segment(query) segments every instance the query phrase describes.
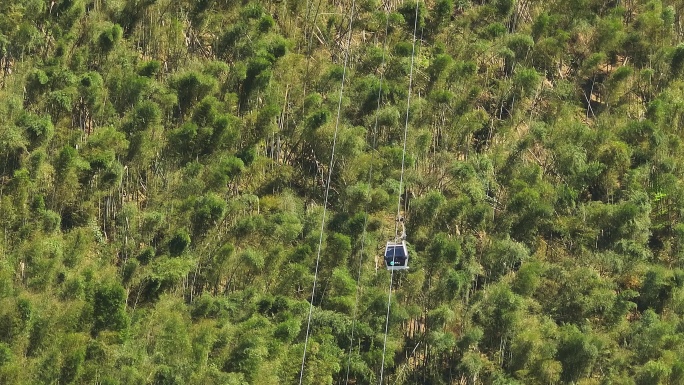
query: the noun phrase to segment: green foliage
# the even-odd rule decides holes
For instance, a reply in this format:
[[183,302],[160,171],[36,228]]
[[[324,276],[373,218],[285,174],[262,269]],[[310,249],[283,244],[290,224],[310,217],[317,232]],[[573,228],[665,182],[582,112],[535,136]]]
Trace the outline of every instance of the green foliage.
[[116,24],[108,28],[105,28],[99,35],[97,39],[98,48],[104,53],[108,53],[113,50],[114,46],[119,42],[122,36],[123,30],[118,24]]
[[680,74],[684,65],[684,45],[680,45],[677,46],[672,54],[672,57],[670,65],[672,73],[676,75]]
[[140,76],[151,77],[149,78],[156,76],[159,72],[161,68],[161,62],[154,60],[142,63],[139,68],[138,73]]
[[205,97],[211,95],[217,86],[216,81],[213,77],[192,71],[175,76],[170,83],[171,87],[176,90],[178,98],[178,110],[181,116],[184,116],[192,106]]
[[96,288],[94,293],[93,302],[94,321],[92,331],[94,335],[106,330],[113,331],[124,331],[128,326],[129,320],[125,311],[126,299],[125,289],[117,283],[103,283]]
[[495,2],[495,6],[497,13],[501,16],[509,16],[513,10],[515,4],[515,0],[496,0]]
[[[681,383],[684,245],[681,132],[684,125],[684,60],[677,4],[638,0],[612,4],[591,0],[543,2],[435,0],[391,3],[387,13],[378,0],[357,1],[349,32],[349,7],[337,2],[115,1],[58,1],[20,0],[0,2],[0,383],[119,384],[272,384],[297,382],[311,301],[313,305],[303,383],[376,383],[384,358],[384,382],[446,384]],[[405,219],[412,269],[393,273],[391,304],[381,258],[384,243],[395,236],[397,213]],[[325,240],[317,262],[319,235]],[[321,224],[326,191],[326,223]]]
[[169,241],[168,245],[170,256],[178,256],[182,254],[187,249],[191,242],[190,235],[184,230],[179,230]]
[[435,21],[438,25],[447,22],[451,15],[453,11],[454,7],[454,0],[440,0],[436,2],[434,8],[434,12],[433,17]]
[[154,102],[150,101],[143,101],[138,104],[132,112],[132,115],[128,124],[123,127],[130,134],[140,131],[145,131],[158,125],[161,121],[161,112],[158,105]]
[[45,117],[39,117],[26,112],[17,120],[17,126],[25,129],[26,136],[32,145],[33,148],[48,143],[54,134],[54,127],[49,116]]
[[403,17],[405,21],[405,27],[407,31],[412,32],[415,26],[417,30],[425,29],[425,24],[427,16],[428,11],[426,6],[424,2],[417,1],[413,2],[409,1],[404,3],[398,10]]
[[572,326],[564,327],[560,329],[561,337],[558,348],[557,357],[563,366],[563,371],[561,377],[564,381],[576,381],[587,374],[591,369],[598,355],[598,347],[583,333],[576,327],[576,326]]
[[218,221],[222,219],[226,209],[226,202],[216,194],[211,193],[196,199],[193,206],[192,220],[193,228],[193,233],[197,236],[205,235],[208,230],[213,226],[217,224]]

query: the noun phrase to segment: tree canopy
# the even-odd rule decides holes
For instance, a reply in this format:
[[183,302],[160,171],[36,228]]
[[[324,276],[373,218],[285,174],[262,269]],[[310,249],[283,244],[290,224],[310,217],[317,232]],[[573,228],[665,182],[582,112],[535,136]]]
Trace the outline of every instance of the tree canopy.
[[[385,384],[678,384],[684,382],[684,184],[684,55],[683,4],[675,1],[520,0],[294,1],[84,0],[7,0],[0,2],[0,384],[294,384],[301,378],[304,384],[376,384],[382,375]],[[390,275],[381,259],[386,241],[394,239],[397,202],[406,225],[411,269],[393,274],[389,308]],[[308,353],[300,374],[305,343]]]

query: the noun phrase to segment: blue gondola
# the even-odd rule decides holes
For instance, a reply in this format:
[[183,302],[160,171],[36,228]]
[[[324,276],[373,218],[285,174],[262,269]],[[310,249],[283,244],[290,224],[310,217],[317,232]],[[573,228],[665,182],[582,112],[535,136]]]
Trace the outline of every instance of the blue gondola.
[[387,270],[405,270],[409,268],[408,264],[408,260],[409,256],[405,241],[401,240],[403,241],[397,242],[387,242],[384,257],[385,262]]

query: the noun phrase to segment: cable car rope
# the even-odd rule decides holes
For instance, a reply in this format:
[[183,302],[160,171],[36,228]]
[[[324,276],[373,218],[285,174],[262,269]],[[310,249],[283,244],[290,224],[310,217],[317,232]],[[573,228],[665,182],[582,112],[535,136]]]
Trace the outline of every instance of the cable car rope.
[[[413,72],[415,55],[416,37],[418,19],[419,1],[416,0],[415,14],[412,45],[412,50],[410,67],[408,91],[404,131],[402,157],[400,180],[398,193],[397,214],[397,219],[395,223],[395,239],[398,238],[399,223],[401,216],[401,200],[405,167],[405,160],[410,109],[410,105],[413,77]],[[386,318],[384,335],[382,359],[379,384],[382,385],[384,372],[386,350],[391,303],[393,280],[394,270],[391,270]]]
[[355,329],[357,319],[358,305],[361,287],[360,286],[360,281],[362,269],[362,265],[365,248],[367,232],[368,214],[368,209],[371,193],[373,166],[375,158],[375,154],[377,138],[377,133],[379,121],[379,114],[381,106],[382,89],[384,78],[384,68],[388,32],[389,30],[389,9],[386,7],[386,17],[385,34],[383,39],[382,52],[382,57],[380,65],[381,72],[379,88],[377,96],[377,105],[372,134],[372,144],[370,165],[368,175],[368,189],[366,195],[366,200],[364,212],[364,220],[361,239],[361,246],[359,258],[359,263],[357,275],[356,289],[356,295],[352,318],[352,325],[350,339],[350,343],[346,371],[345,384],[349,383],[350,366],[353,348]]
[[352,5],[350,13],[348,36],[347,44],[345,50],[343,70],[339,94],[336,119],[329,167],[324,197],[324,202],[317,253],[312,291],[308,316],[306,332],[303,352],[299,380],[299,385],[302,384],[311,324],[314,300],[317,281],[317,276],[319,268],[322,245],[329,194],[334,162],[335,152],[340,119],[343,94],[349,57],[349,50],[351,45],[352,29],[352,25],[354,16],[355,0],[352,0]]

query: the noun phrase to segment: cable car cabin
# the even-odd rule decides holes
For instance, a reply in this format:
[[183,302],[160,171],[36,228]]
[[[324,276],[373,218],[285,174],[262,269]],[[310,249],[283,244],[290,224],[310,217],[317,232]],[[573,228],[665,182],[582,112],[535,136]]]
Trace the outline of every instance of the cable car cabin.
[[408,253],[405,241],[399,242],[387,242],[384,257],[387,270],[404,270],[408,269]]

